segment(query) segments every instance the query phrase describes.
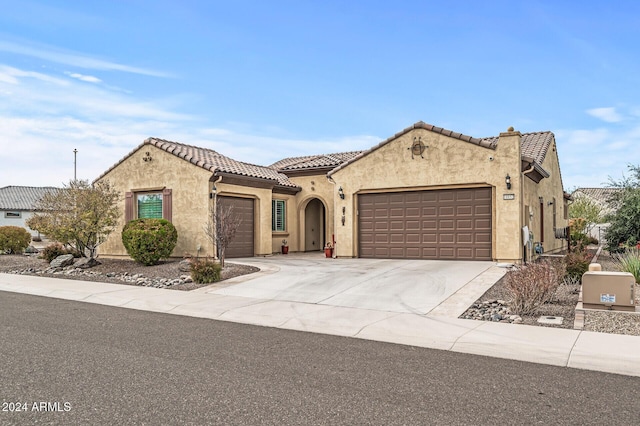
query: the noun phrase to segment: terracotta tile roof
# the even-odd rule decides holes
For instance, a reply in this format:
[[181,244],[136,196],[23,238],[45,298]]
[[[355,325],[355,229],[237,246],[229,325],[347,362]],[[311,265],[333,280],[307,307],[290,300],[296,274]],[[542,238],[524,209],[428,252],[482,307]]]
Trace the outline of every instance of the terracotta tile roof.
[[301,170],[317,168],[333,168],[356,157],[365,151],[350,151],[352,152],[347,152],[328,154],[324,154],[286,158],[271,165],[270,167],[283,172],[297,170]]
[[[548,150],[554,140],[554,134],[549,131],[540,131],[542,132],[523,133],[521,140],[521,154],[523,158],[530,159],[541,165],[545,158]],[[496,147],[497,145],[499,137],[497,136],[484,138],[482,139]]]
[[588,197],[601,204],[607,204],[610,199],[617,193],[622,190],[618,188],[612,188],[608,187],[606,188],[578,188],[572,192],[572,196],[574,197],[579,194],[582,194]]
[[146,145],[152,145],[206,170],[215,173],[220,172],[272,181],[279,185],[294,188],[298,188],[298,186],[289,180],[287,176],[270,167],[266,167],[238,161],[225,156],[213,150],[209,149],[156,138],[148,138],[141,144],[95,180],[100,179],[112,170],[123,161],[139,149]]
[[0,210],[12,210],[33,211],[36,203],[43,195],[51,191],[56,191],[60,188],[50,187],[40,187],[18,186],[7,186],[0,189]]

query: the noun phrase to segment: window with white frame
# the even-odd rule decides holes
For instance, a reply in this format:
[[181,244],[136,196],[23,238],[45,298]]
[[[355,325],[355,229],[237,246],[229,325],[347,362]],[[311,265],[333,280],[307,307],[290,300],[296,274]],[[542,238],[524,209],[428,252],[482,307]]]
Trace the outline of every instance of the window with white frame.
[[286,229],[285,225],[286,221],[285,200],[272,200],[272,231],[285,231]]

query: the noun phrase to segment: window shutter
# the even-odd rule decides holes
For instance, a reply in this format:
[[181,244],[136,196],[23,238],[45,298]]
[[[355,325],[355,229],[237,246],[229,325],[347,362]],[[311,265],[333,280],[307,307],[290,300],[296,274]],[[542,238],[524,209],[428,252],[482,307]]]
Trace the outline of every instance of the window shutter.
[[172,189],[164,189],[162,192],[163,196],[162,211],[162,217],[167,220],[171,222],[172,220]]
[[126,192],[125,195],[125,223],[127,223],[132,220],[134,216],[133,205],[133,192]]

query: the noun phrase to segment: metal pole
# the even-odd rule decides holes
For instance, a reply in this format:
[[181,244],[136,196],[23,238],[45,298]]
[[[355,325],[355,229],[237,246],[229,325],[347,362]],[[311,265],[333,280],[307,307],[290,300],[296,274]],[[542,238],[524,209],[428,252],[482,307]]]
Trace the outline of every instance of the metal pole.
[[74,181],[77,180],[77,175],[76,170],[77,160],[76,162],[77,154],[78,150],[76,149],[73,150],[74,156]]

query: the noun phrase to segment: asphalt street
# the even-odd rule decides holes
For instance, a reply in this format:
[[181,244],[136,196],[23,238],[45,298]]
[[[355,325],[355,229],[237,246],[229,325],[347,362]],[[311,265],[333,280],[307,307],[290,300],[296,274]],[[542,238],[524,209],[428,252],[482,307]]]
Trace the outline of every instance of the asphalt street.
[[0,425],[25,424],[322,424],[542,424],[567,425],[584,424],[637,424],[640,418],[639,378],[354,339],[126,309],[0,291]]

